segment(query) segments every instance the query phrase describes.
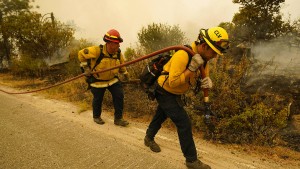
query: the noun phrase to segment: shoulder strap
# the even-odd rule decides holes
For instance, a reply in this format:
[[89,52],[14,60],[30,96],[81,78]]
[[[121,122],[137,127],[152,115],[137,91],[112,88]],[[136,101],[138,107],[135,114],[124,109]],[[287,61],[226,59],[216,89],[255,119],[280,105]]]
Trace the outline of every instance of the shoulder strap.
[[[188,54],[189,59],[186,67],[187,69],[189,65],[193,56],[189,53]],[[189,45],[185,45],[183,46],[187,47],[192,50],[192,47]]]
[[104,56],[103,51],[102,53],[103,49],[103,45],[101,44],[99,45],[100,49],[100,55],[96,61],[96,62],[93,68],[92,69],[93,71],[95,67],[100,63]]
[[[192,55],[188,53],[188,58],[189,56],[188,61],[188,62],[186,66],[187,69],[189,65],[193,56]],[[187,47],[192,50],[192,47],[189,45],[185,45],[183,46]],[[170,73],[168,72],[164,72],[166,73],[162,73],[162,75],[167,75]]]
[[87,59],[87,64],[90,69],[91,67],[91,59]]
[[121,49],[118,49],[117,57],[118,61],[119,59],[120,61]]

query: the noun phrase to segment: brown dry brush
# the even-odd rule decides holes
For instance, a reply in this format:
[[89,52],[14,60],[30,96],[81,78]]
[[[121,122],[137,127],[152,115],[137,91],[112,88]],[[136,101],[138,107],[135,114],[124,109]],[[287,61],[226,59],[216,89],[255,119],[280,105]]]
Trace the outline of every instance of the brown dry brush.
[[212,74],[211,76],[215,84],[213,89],[211,92],[212,107],[220,119],[219,123],[217,125],[215,133],[215,139],[219,140],[225,143],[240,143],[260,145],[273,145],[278,143],[279,136],[278,134],[280,130],[286,126],[287,122],[287,98],[279,94],[273,93],[248,93],[242,90],[242,87],[245,79],[248,73],[249,67],[251,64],[247,58],[243,58],[238,64],[232,64],[230,57],[224,57],[222,61],[217,63],[218,65],[218,69],[212,70]]
[[[242,90],[242,88],[250,69],[251,63],[249,59],[245,57],[238,62],[233,62],[230,57],[223,57],[218,59],[218,61],[210,64],[211,68],[210,75],[214,83],[214,87],[210,92],[210,97],[213,111],[218,114],[218,122],[214,131],[213,139],[221,141],[224,143],[240,143],[260,145],[273,145],[278,143],[279,136],[278,133],[281,129],[285,127],[287,123],[287,111],[286,107],[287,103],[284,96],[273,93],[255,93],[249,94]],[[155,113],[156,103],[148,100],[146,95],[140,87],[127,86],[125,89],[125,107],[131,111],[133,117],[138,117],[146,115],[152,115]],[[187,95],[189,104],[186,109],[191,119],[194,128],[205,133],[204,138],[212,138],[207,136],[211,134],[203,122],[202,112],[196,108],[203,106],[203,96],[201,92],[199,94],[195,95],[190,92]],[[130,66],[129,71],[133,78],[138,78],[139,73],[144,67],[148,61],[144,61]]]
[[[137,83],[133,84],[124,85],[125,100],[124,111],[129,112],[129,116],[136,118],[142,117],[145,116],[150,116],[154,115],[156,108],[157,105],[156,101],[152,101],[148,99],[148,97],[141,86]],[[143,60],[134,64],[128,66],[127,69],[130,75],[131,80],[132,79],[139,79],[140,74],[141,72],[149,61],[154,58],[148,58],[150,59]],[[131,56],[132,60],[136,59],[140,56]]]

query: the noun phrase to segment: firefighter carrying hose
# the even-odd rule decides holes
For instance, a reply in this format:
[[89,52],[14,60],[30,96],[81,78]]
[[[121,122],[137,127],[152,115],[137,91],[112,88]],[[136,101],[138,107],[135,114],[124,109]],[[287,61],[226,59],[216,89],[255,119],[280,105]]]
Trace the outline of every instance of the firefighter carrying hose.
[[108,89],[112,95],[114,108],[114,124],[121,126],[127,126],[129,123],[125,120],[123,118],[124,93],[122,85],[119,79],[119,74],[124,74],[125,80],[129,81],[129,76],[125,66],[118,69],[115,69],[101,73],[92,74],[90,73],[102,70],[117,66],[124,63],[124,58],[119,48],[123,40],[117,30],[111,29],[105,34],[103,38],[105,45],[94,46],[88,47],[83,49],[78,52],[78,58],[80,62],[80,65],[87,77],[87,81],[93,95],[93,100],[92,104],[93,110],[93,116],[94,122],[101,125],[105,123],[101,117],[102,109],[102,104],[105,91]]
[[[193,51],[196,53],[190,60],[187,52],[183,50],[178,50],[164,66],[162,76],[161,74],[157,80],[155,92],[155,97],[158,103],[156,113],[149,125],[144,140],[144,144],[150,148],[153,152],[160,152],[161,150],[158,144],[153,140],[161,127],[163,122],[168,118],[170,118],[177,128],[181,149],[186,160],[186,165],[188,168],[199,169],[210,169],[210,166],[201,162],[198,158],[196,149],[192,134],[191,122],[186,112],[183,107],[184,105],[181,96],[188,91],[193,84],[195,84],[195,80],[200,76],[199,67],[203,65],[208,73],[208,67],[207,62],[211,59],[215,58],[218,54],[223,55],[228,47],[229,42],[227,31],[220,27],[215,27],[208,29],[201,29],[197,41],[193,42],[191,46]],[[201,80],[201,88],[212,88],[212,82],[208,75],[207,77]],[[209,124],[211,114],[205,114],[205,122]],[[210,110],[208,106],[207,110]]]

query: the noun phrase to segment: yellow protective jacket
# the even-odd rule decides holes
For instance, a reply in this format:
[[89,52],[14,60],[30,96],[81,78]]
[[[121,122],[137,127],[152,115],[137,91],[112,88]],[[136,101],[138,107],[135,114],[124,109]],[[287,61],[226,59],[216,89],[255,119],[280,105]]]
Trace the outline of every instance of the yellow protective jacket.
[[[88,47],[79,51],[78,54],[78,58],[80,62],[80,66],[82,67],[87,66],[88,62],[88,59],[90,59],[90,69],[95,68],[91,71],[93,72],[102,70],[114,67],[124,63],[124,58],[121,52],[120,55],[120,59],[118,59],[118,52],[117,52],[110,56],[107,51],[106,49],[106,45],[103,45],[103,47],[102,52],[104,57],[103,58],[99,64],[94,68],[96,61],[100,55],[100,47],[98,46],[94,46]],[[92,75],[97,79],[97,82],[91,83],[91,86],[99,88],[111,86],[113,84],[119,81],[118,76],[119,73],[126,74],[128,73],[126,69],[126,67],[120,67],[122,68],[115,69],[101,73],[95,74]]]
[[[189,90],[191,86],[196,85],[196,79],[201,75],[199,70],[193,73],[190,78],[188,83],[187,81],[186,83],[186,78],[183,72],[187,69],[187,65],[189,60],[189,57],[187,52],[183,50],[180,50],[175,53],[174,54],[169,61],[165,64],[163,68],[163,72],[169,72],[168,75],[161,75],[158,79],[158,84],[162,87],[167,91],[173,94],[180,95],[185,93]],[[191,46],[193,51],[197,53],[196,45],[194,41]],[[208,64],[206,64],[205,70],[207,77],[208,75]]]

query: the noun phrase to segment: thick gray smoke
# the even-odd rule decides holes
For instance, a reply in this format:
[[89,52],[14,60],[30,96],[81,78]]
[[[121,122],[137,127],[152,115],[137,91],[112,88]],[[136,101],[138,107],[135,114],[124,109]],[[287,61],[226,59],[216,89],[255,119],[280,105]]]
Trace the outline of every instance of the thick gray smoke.
[[252,62],[252,65],[248,75],[246,84],[247,88],[253,92],[257,91],[262,92],[270,91],[274,92],[285,93],[292,91],[300,92],[300,43],[299,39],[285,38],[281,38],[267,42],[261,42],[254,44],[251,48],[252,54],[250,58]]
[[284,76],[286,77],[300,79],[300,44],[296,44],[296,43],[280,39],[282,40],[275,40],[271,42],[265,43],[261,43],[257,44],[252,47],[252,51],[254,59],[257,61],[254,66],[256,67],[257,66],[261,68],[259,74],[263,75],[280,76]]

